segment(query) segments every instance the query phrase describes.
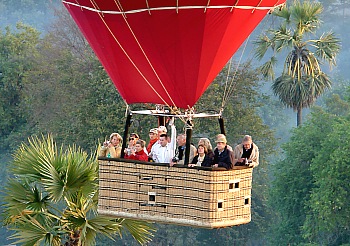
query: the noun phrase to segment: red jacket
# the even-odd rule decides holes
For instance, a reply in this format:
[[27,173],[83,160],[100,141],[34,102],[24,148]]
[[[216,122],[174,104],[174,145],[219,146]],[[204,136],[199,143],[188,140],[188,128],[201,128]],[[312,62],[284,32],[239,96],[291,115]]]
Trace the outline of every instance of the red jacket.
[[137,152],[135,152],[135,155],[125,155],[124,157],[125,159],[129,159],[143,161],[148,161],[148,157],[146,153],[145,153],[143,149],[141,151]]
[[159,140],[157,139],[152,139],[154,140],[150,140],[149,144],[148,144],[146,149],[149,154],[151,151],[152,146]]

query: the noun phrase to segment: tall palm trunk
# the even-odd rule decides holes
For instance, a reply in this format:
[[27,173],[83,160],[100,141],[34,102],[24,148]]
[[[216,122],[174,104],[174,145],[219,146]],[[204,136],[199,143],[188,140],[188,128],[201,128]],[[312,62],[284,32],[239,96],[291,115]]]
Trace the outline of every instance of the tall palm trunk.
[[74,232],[70,234],[68,241],[66,242],[64,246],[79,246],[80,233],[82,233],[78,230],[74,231]]
[[301,125],[302,121],[302,108],[301,107],[297,109],[297,127]]

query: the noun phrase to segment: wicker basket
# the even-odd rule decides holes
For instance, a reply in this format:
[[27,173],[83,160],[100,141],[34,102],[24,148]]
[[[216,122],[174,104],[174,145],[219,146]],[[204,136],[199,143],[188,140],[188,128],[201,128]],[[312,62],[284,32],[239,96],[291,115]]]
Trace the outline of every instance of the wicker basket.
[[215,228],[232,226],[251,222],[251,196],[252,168],[237,167],[229,171],[219,169],[203,168],[199,167],[191,168],[180,166],[171,167],[167,164],[149,163],[120,159],[99,158],[99,203],[98,212],[105,215],[151,221],[162,223],[175,224],[207,228]]

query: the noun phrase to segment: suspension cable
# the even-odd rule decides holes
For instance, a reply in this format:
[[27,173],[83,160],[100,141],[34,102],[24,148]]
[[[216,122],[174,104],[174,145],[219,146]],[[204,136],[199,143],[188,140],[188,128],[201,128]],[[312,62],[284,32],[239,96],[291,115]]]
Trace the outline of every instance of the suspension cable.
[[[126,16],[123,16],[123,18],[130,31],[138,45],[141,51],[146,59],[152,70],[156,76],[158,80],[163,88],[168,97],[173,105],[176,107],[176,105],[173,100],[165,86],[162,81],[155,69],[153,65],[149,59],[147,55],[139,41],[129,23],[127,20]],[[120,12],[121,10],[117,4],[117,6]]]
[[[245,44],[239,60],[237,64],[233,75],[231,81],[228,86],[228,88],[225,87],[224,96],[223,95],[222,106],[221,104],[222,109],[224,109],[226,104],[229,97],[233,92],[237,83],[237,81],[234,81],[236,75],[238,71],[239,67],[240,66],[243,55],[247,46],[248,40],[249,42],[250,35],[249,35],[245,42]],[[227,75],[227,79],[228,79],[230,71],[230,67]],[[232,61],[232,58],[231,59]],[[230,66],[231,68],[231,65]]]
[[[235,70],[234,75],[233,75],[230,83],[229,84],[228,88],[227,89],[228,80],[231,68],[233,56],[230,60],[227,75],[225,84],[225,88],[221,107],[221,111],[223,110],[227,102],[229,97],[233,92],[237,83],[236,81],[234,84],[234,79],[238,71],[238,69],[241,63],[242,58],[248,43],[250,36],[250,34],[246,40],[243,50],[238,63]],[[269,16],[276,7],[280,7],[280,8],[284,6],[284,4],[279,4],[280,0],[277,0],[277,1],[273,7],[272,6],[269,12],[268,11]],[[264,21],[264,26],[262,29],[261,34],[265,28],[263,28],[267,26],[267,21]],[[248,56],[250,56],[252,52],[252,50],[251,50]],[[257,7],[259,7],[261,2],[262,1],[260,1]],[[237,5],[239,0],[237,0],[235,5]]]
[[[129,60],[138,72],[146,82],[155,94],[161,99],[164,104],[170,108],[173,108],[169,106],[169,105],[162,96],[158,93],[145,76],[125,50],[116,37],[113,33],[101,14],[102,11],[97,11],[98,14],[101,20],[104,24],[118,45]],[[94,0],[90,0],[91,3],[95,9],[96,11],[98,8],[98,6],[95,2],[94,4]],[[173,103],[173,101],[169,96],[169,98]],[[126,18],[127,17],[123,17],[125,21]],[[119,8],[118,4],[117,7]],[[175,103],[174,106],[176,107]],[[152,69],[154,69],[153,66]],[[148,58],[147,59],[149,62]]]

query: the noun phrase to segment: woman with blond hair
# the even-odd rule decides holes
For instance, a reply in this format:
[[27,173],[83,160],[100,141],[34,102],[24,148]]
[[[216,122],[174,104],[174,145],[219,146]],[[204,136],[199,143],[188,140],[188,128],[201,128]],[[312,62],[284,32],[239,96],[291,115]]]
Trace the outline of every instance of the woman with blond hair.
[[105,141],[101,147],[100,150],[99,156],[101,157],[116,158],[120,158],[121,154],[122,144],[122,137],[117,133],[112,133],[110,136],[110,137],[109,141]]

